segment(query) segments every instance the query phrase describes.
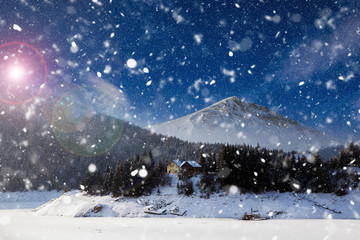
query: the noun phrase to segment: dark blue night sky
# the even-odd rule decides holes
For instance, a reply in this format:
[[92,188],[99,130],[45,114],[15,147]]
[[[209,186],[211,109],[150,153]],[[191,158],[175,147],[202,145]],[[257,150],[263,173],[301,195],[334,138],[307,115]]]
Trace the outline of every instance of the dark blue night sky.
[[[53,95],[60,95],[80,86],[104,99],[92,103],[98,111],[102,111],[106,102],[113,102],[114,95],[119,94],[124,98],[115,100],[115,108],[103,112],[118,116],[124,116],[129,120],[143,126],[181,117],[228,97],[233,96],[261,105],[302,123],[334,135],[346,138],[351,135],[358,141],[360,128],[360,2],[356,0],[322,1],[289,0],[273,1],[264,0],[179,1],[139,0],[135,1],[97,0],[90,1],[76,0],[11,0],[3,3],[0,12],[0,44],[18,41],[30,44],[43,54],[48,70],[47,86]],[[132,66],[130,58],[136,61],[136,67]],[[0,50],[12,51],[11,46]]]

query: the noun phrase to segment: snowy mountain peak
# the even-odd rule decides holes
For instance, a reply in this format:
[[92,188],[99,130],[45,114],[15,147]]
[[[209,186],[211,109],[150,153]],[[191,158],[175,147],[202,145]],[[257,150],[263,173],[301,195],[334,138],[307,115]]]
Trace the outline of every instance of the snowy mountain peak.
[[216,123],[220,121],[223,123],[230,120],[240,123],[240,126],[244,126],[245,122],[252,124],[256,122],[263,121],[268,125],[273,125],[281,127],[287,128],[291,125],[295,126],[300,129],[302,129],[301,125],[295,121],[290,119],[270,110],[263,106],[252,103],[248,103],[244,101],[240,100],[235,97],[229,97],[191,115],[191,119],[195,120],[199,122],[208,122],[211,124]]
[[249,144],[255,146],[259,143],[263,147],[281,149],[288,151],[296,150],[301,151],[313,150],[322,147],[337,145],[337,140],[321,132],[305,126],[280,114],[272,111],[263,106],[258,105],[240,100],[235,97],[229,97],[197,112],[178,119],[156,125],[153,127],[153,131],[159,133],[170,136],[175,136],[181,139],[194,142],[222,143],[237,144]]

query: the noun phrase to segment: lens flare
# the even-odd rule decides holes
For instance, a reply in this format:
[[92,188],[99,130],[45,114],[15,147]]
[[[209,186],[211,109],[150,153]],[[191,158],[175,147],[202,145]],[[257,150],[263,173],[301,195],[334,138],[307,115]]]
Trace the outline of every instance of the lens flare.
[[9,79],[15,81],[21,80],[24,76],[25,75],[25,71],[24,71],[23,67],[16,65],[11,67],[10,68],[8,74],[9,75]]
[[34,46],[23,42],[10,42],[0,45],[0,87],[2,90],[0,93],[0,101],[7,104],[16,105],[24,104],[32,101],[41,94],[47,81],[47,73],[48,75],[47,65],[43,56]]
[[85,88],[77,87],[63,95],[57,102],[53,110],[52,119],[52,128],[58,141],[65,149],[73,154],[80,156],[97,156],[106,152],[116,144],[121,136],[123,128],[123,122],[122,120],[97,114],[89,104],[84,103],[84,99],[90,94]]

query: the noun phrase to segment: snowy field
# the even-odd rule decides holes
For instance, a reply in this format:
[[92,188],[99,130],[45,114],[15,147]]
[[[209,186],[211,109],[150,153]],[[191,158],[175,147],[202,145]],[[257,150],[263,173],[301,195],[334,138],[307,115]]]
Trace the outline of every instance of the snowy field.
[[268,239],[272,240],[291,239],[358,239],[360,235],[360,222],[356,220],[278,220],[256,221],[241,221],[233,219],[218,219],[208,218],[204,219],[194,218],[79,218],[52,216],[42,216],[34,215],[30,210],[0,210],[2,221],[0,225],[0,240],[7,240],[23,239],[30,240],[48,239],[55,240],[59,239],[84,240],[94,239],[98,240],[105,239],[146,239],[150,240],[173,239],[194,239],[198,240],[205,239],[225,239],[229,240],[234,239]]
[[50,200],[58,197],[61,196],[62,192],[56,191],[50,191],[46,192],[38,191],[30,191],[26,192],[0,192],[0,209],[32,209],[37,207],[48,202]]
[[[177,195],[177,187],[162,187],[159,195],[155,192],[149,196],[142,196],[138,198],[123,197],[113,198],[110,196],[91,196],[81,191],[77,190],[65,193],[58,198],[43,205],[37,208],[35,213],[38,215],[53,216],[80,217],[161,217],[170,218],[179,217],[172,214],[175,208],[180,214],[185,213],[182,217],[193,218],[228,218],[241,219],[244,214],[252,211],[264,218],[277,219],[360,219],[360,193],[358,189],[354,190],[347,195],[340,197],[333,194],[280,193],[274,192],[269,192],[257,195],[252,193],[240,194],[235,189],[231,190],[234,193],[227,193],[221,192],[217,194],[213,194],[209,198],[205,198],[198,192],[190,196]],[[146,213],[150,208],[157,213],[162,213],[162,215],[157,215]]]
[[[360,234],[360,221],[356,220],[359,210],[359,192],[354,192],[342,198],[327,194],[284,194],[270,193],[259,195],[249,194],[215,195],[208,199],[200,198],[198,193],[191,197],[181,197],[172,194],[177,188],[169,187],[162,189],[160,195],[155,194],[139,198],[112,198],[108,196],[100,197],[89,196],[79,191],[72,191],[67,193],[53,192],[0,193],[0,240],[24,239],[28,240],[49,239],[139,239],[220,239],[269,239],[273,240],[288,239],[357,239]],[[161,203],[168,210],[176,206],[182,210],[186,208],[187,212],[184,216],[179,217],[169,214],[159,216],[144,213],[144,205]],[[243,221],[239,220],[245,211],[249,211],[252,207],[262,215],[272,216],[270,220],[258,221]],[[102,205],[102,210],[96,213],[92,210],[98,205]],[[275,216],[280,210],[285,213]],[[352,218],[350,219],[333,219],[335,218]]]

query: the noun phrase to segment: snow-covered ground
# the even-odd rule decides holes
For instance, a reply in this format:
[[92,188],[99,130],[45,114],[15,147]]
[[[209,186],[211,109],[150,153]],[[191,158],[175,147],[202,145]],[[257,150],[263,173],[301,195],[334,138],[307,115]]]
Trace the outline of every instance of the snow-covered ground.
[[217,219],[209,218],[205,219],[191,218],[115,218],[80,218],[49,216],[41,216],[35,215],[27,210],[0,210],[0,215],[7,220],[0,223],[0,240],[12,240],[16,239],[37,240],[41,239],[62,240],[66,239],[89,240],[94,239],[98,240],[107,239],[145,239],[149,240],[174,239],[194,239],[198,240],[205,239],[225,239],[229,240],[236,239],[268,239],[272,240],[293,239],[357,239],[360,235],[360,222],[356,220],[279,220],[257,221],[240,221],[232,219]]
[[[60,197],[36,209],[34,214],[41,215],[75,217],[177,217],[169,213],[176,208],[182,212],[186,211],[183,217],[200,218],[230,218],[241,219],[245,212],[250,213],[252,210],[263,217],[269,217],[275,219],[360,219],[360,194],[358,190],[342,197],[335,196],[334,194],[302,194],[270,192],[265,194],[257,195],[249,193],[240,195],[239,193],[226,195],[222,193],[211,195],[209,199],[202,198],[197,194],[188,197],[175,194],[169,192],[174,189],[162,189],[160,195],[154,194],[137,198],[123,198],[125,197],[113,198],[110,196],[90,196],[84,192],[76,191],[65,193]],[[165,210],[165,215],[155,215],[143,212],[151,206],[155,209]]]
[[[201,198],[198,191],[190,197],[181,196],[177,195],[176,181],[173,181],[173,186],[168,186],[160,189],[159,196],[156,189],[152,195],[138,198],[113,198],[109,196],[90,196],[80,191],[73,191],[65,193],[55,192],[0,193],[0,206],[4,209],[0,211],[0,240],[24,239],[28,240],[49,239],[53,240],[62,239],[157,239],[216,239],[220,238],[229,239],[270,239],[274,240],[289,239],[357,239],[360,234],[360,212],[360,194],[358,189],[345,196],[339,197],[332,194],[303,194],[285,193],[281,194],[274,192],[259,195],[251,194],[239,194],[235,188],[231,189],[232,194],[218,193],[207,198]],[[239,221],[245,212],[250,212],[251,208],[262,216],[270,217],[270,220],[260,221]],[[166,215],[152,215],[144,212],[150,205],[166,210]],[[170,211],[177,207],[181,212],[187,210],[184,216],[171,215]],[[37,209],[18,209],[21,208],[31,208],[31,205]],[[52,198],[49,202],[42,204]]]
[[32,209],[37,207],[46,203],[50,200],[59,197],[62,193],[63,192],[55,191],[47,191],[49,192],[41,191],[30,191],[26,192],[0,192],[0,209]]
[[[37,208],[34,212],[38,215],[78,217],[178,217],[172,214],[174,209],[177,209],[179,215],[184,213],[183,217],[200,218],[230,218],[241,219],[244,214],[254,212],[262,217],[276,219],[360,219],[360,193],[359,189],[355,189],[347,195],[340,197],[333,194],[305,193],[284,193],[270,192],[258,195],[251,193],[240,194],[235,186],[229,188],[228,193],[222,192],[214,194],[207,198],[200,194],[198,187],[200,178],[194,176],[193,181],[195,193],[190,196],[178,195],[176,186],[178,180],[176,176],[172,176],[171,186],[167,186],[160,188],[160,193],[155,189],[152,195],[135,198],[123,197],[113,198],[110,196],[91,196],[81,191],[73,191],[62,194],[59,198],[53,200]],[[155,215],[147,212],[148,209],[152,209],[152,212],[165,213],[161,215]]]
[[[142,196],[137,198],[123,197],[114,198],[109,195],[105,196],[91,196],[80,190],[76,190],[64,193],[55,191],[47,192],[18,192],[0,193],[0,209],[19,209],[23,208],[34,209],[34,214],[46,216],[87,217],[159,217],[174,218],[179,216],[174,215],[174,210],[183,217],[192,218],[228,218],[241,219],[245,213],[251,213],[260,214],[261,217],[273,219],[360,219],[360,189],[355,189],[347,195],[340,197],[333,194],[307,193],[285,193],[269,192],[261,194],[245,193],[241,195],[235,186],[230,187],[228,191],[213,194],[206,198],[198,189],[200,177],[192,177],[195,192],[192,196],[178,195],[176,186],[178,181],[177,175],[172,175],[171,185],[154,190],[150,196]],[[162,215],[150,214],[162,212]]]

